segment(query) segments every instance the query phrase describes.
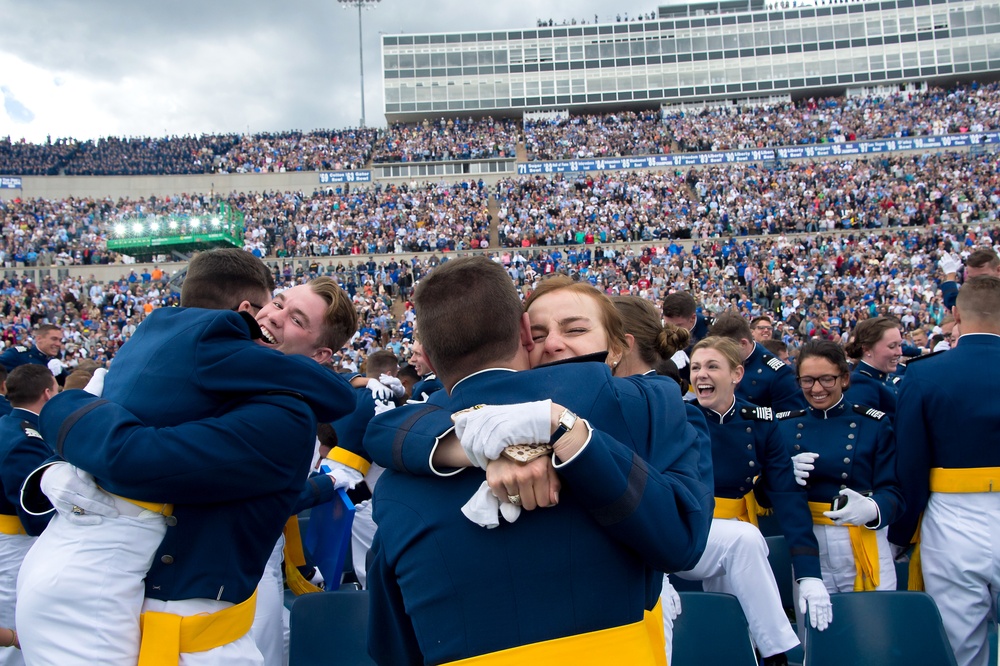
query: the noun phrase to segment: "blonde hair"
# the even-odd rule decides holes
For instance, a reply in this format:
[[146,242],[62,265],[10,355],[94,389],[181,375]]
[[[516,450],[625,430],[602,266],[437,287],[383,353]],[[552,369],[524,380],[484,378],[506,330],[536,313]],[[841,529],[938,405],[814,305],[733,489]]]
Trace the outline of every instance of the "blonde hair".
[[696,352],[702,349],[713,349],[721,353],[729,364],[730,370],[734,370],[738,367],[742,367],[742,359],[739,345],[730,338],[719,336],[710,336],[698,342],[692,350],[691,357],[693,358]]

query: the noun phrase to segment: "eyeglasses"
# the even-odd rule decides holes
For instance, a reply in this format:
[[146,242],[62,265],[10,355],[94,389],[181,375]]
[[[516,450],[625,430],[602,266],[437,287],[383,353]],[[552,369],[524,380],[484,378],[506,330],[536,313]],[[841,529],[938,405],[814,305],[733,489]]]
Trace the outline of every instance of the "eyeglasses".
[[773,326],[763,325],[758,325],[754,327],[756,331],[757,330],[762,331],[766,331],[773,330]]
[[799,386],[805,389],[811,389],[817,381],[822,387],[829,389],[834,387],[840,377],[839,375],[825,375],[820,377],[802,376],[797,378],[797,382]]

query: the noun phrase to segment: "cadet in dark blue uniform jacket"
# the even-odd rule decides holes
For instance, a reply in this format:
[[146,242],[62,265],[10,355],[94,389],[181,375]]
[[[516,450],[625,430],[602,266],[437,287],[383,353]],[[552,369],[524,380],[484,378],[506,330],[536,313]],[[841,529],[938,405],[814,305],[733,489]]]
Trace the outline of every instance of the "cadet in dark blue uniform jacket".
[[[650,639],[645,617],[657,601],[663,571],[687,566],[700,556],[707,530],[710,491],[699,480],[695,433],[686,422],[677,384],[666,378],[613,379],[607,367],[597,362],[552,366],[523,373],[512,372],[529,367],[525,344],[542,333],[528,330],[520,301],[502,267],[481,257],[449,261],[421,282],[416,298],[425,350],[452,396],[433,395],[426,405],[408,405],[375,418],[368,433],[401,412],[410,431],[427,427],[425,439],[442,433],[439,416],[485,402],[501,406],[560,395],[558,404],[543,408],[540,432],[531,441],[552,437],[555,458],[538,457],[524,468],[539,470],[546,479],[554,462],[561,486],[555,507],[521,514],[512,525],[504,522],[489,531],[465,518],[459,509],[483,488],[484,474],[470,469],[441,479],[386,471],[374,492],[375,518],[379,526],[369,576],[372,627],[370,651],[380,664],[444,663],[501,650],[507,658],[530,663],[556,638],[568,638],[558,646],[560,658],[575,659],[581,649],[574,636],[613,629],[625,633],[617,647],[599,640],[597,658],[640,664],[663,663],[663,644]],[[497,453],[487,465],[487,478],[500,479],[505,505],[549,504],[554,497],[525,485],[507,485],[505,470],[520,466]],[[538,401],[514,409],[533,412]],[[593,421],[594,430],[570,409]],[[510,419],[499,420],[502,429],[511,428]],[[480,302],[490,318],[475,309]]]
[[850,402],[874,408],[887,414],[891,422],[896,410],[896,398],[901,377],[895,374],[902,354],[902,337],[897,320],[889,317],[877,317],[862,321],[858,324],[845,348],[846,355],[857,363],[851,374],[850,386],[846,395]]
[[410,362],[421,377],[414,385],[411,394],[411,400],[416,402],[424,401],[435,392],[443,389],[443,385],[434,372],[423,352],[423,347],[418,335],[416,335],[411,347],[412,351]]
[[[808,606],[814,627],[824,630],[832,614],[829,597],[821,581],[819,551],[805,494],[796,483],[785,437],[780,433],[771,410],[735,398],[734,391],[744,376],[739,347],[730,339],[712,335],[696,344],[691,357],[692,383],[700,408],[705,415],[711,439],[716,503],[715,518],[704,558],[692,571],[678,574],[684,578],[703,579],[706,590],[736,595],[743,607],[755,643],[768,664],[786,664],[785,652],[799,644],[782,607],[776,583],[767,560],[767,546],[756,527],[758,510],[757,494],[772,506],[786,539],[803,602]],[[745,527],[735,524],[736,520],[753,524]]]
[[741,315],[726,313],[718,317],[711,328],[711,335],[730,338],[740,346],[745,373],[737,388],[736,397],[760,407],[770,407],[776,412],[805,408],[805,401],[795,382],[794,376],[790,367],[769,353],[760,345],[754,342],[748,322]]
[[1000,449],[995,445],[1000,426],[1000,409],[996,397],[996,371],[1000,364],[1000,278],[981,274],[966,281],[959,292],[954,316],[962,334],[955,348],[916,363],[910,368],[899,396],[896,423],[899,442],[898,467],[906,505],[905,515],[890,528],[890,541],[906,547],[919,527],[921,571],[925,590],[935,599],[959,665],[982,665],[989,663],[988,634],[995,594],[1000,587],[1000,553],[995,536],[1000,530]]
[[[47,367],[50,361],[58,357],[63,345],[61,328],[51,324],[45,324],[40,326],[35,330],[33,335],[35,342],[31,346],[23,345],[15,345],[5,350],[0,356],[0,363],[8,372],[24,364],[33,364],[42,365]],[[60,384],[64,377],[59,377]]]
[[[20,489],[26,477],[50,456],[50,450],[37,431],[37,414],[45,403],[58,392],[58,385],[47,367],[39,365],[25,365],[17,368],[9,375],[8,390],[15,406],[11,413],[0,418],[0,626],[15,628],[16,597],[15,584],[25,554],[48,523],[49,516],[33,516],[24,512],[20,504]],[[12,648],[0,649],[0,663],[24,663]]]
[[[833,341],[811,340],[799,350],[798,380],[811,406],[806,410],[779,415],[780,428],[791,442],[800,481],[806,488],[813,514],[814,530],[819,541],[824,584],[831,593],[896,588],[896,580],[893,559],[886,536],[886,527],[898,518],[903,508],[903,501],[895,471],[896,451],[895,440],[888,417],[881,411],[849,402],[843,394],[849,383],[848,366],[843,349]],[[833,511],[831,504],[835,497],[847,503]]]
[[[118,399],[126,408],[72,391],[62,396],[41,419],[42,432],[50,432],[58,454],[94,475],[104,489],[128,499],[118,506],[127,511],[134,502],[170,502],[172,512],[160,529],[144,524],[155,549],[146,578],[146,609],[160,610],[175,600],[205,599],[224,604],[237,604],[249,600],[282,528],[301,492],[314,447],[316,417],[330,421],[350,409],[354,396],[347,382],[318,365],[353,331],[354,310],[334,282],[324,279],[280,293],[258,313],[259,326],[236,313],[216,310],[178,309],[154,311],[119,354],[106,381],[105,397]],[[235,406],[233,433],[240,433],[239,419],[249,419],[248,401],[276,405],[291,412],[273,424],[287,426],[287,435],[253,418],[249,427],[261,435],[241,450],[239,441],[228,449],[210,438],[219,426],[211,423],[187,440],[173,439],[172,431],[153,428],[175,426],[184,417],[211,417]],[[39,564],[32,590],[34,611],[46,618],[62,592]],[[134,658],[135,635],[111,649],[121,651],[123,661]],[[170,446],[157,450],[145,443],[157,437]],[[331,325],[327,317],[349,315],[351,320]],[[79,542],[68,536],[52,544],[66,546]],[[286,356],[270,346],[314,357]],[[160,457],[174,455],[178,468]],[[114,520],[98,527],[107,532],[115,524]],[[234,558],[231,549],[236,543],[242,556]],[[231,485],[217,477],[233,475]],[[345,304],[335,311],[338,294]],[[253,330],[260,335],[260,343],[251,339]],[[254,473],[270,476],[250,481]],[[253,519],[235,519],[235,512]],[[285,512],[277,527],[276,516]],[[68,418],[74,427],[62,426]]]

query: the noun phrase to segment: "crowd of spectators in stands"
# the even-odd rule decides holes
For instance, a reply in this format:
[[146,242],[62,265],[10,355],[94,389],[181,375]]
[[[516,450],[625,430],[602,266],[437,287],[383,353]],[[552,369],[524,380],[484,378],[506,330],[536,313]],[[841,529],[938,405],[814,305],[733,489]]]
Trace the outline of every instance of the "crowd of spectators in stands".
[[756,163],[713,166],[686,172],[611,172],[519,177],[500,181],[497,186],[499,242],[505,247],[654,240],[676,238],[702,238],[842,229],[883,228],[996,218],[1000,197],[1000,163],[994,155],[928,154],[901,154],[866,160],[782,162],[777,168]]
[[512,119],[438,119],[377,129],[319,130],[308,132],[203,135],[199,137],[115,138],[81,141],[62,139],[39,144],[0,140],[0,175],[118,175],[271,172],[360,169],[374,163],[515,158],[519,144],[523,144],[528,161],[657,154],[679,151],[704,151],[996,130],[1000,125],[1000,85],[974,83],[947,90],[932,88],[922,92],[900,92],[887,96],[814,98],[764,106],[721,106],[673,111],[661,118],[659,108],[636,112],[619,112],[522,123]]
[[377,163],[410,162],[452,160],[477,160],[493,158],[513,159],[516,155],[516,147],[520,140],[520,123],[509,119],[496,120],[489,118],[478,120],[442,119],[428,120],[415,124],[395,124],[380,134],[374,146],[373,161]]
[[[565,272],[611,294],[634,294],[657,302],[676,289],[691,292],[707,317],[734,310],[747,317],[768,316],[775,322],[775,336],[794,351],[801,342],[816,336],[842,341],[860,320],[881,314],[899,319],[905,336],[922,347],[950,321],[938,287],[944,276],[937,263],[947,252],[961,258],[978,247],[1000,247],[1000,226],[954,224],[918,229],[858,230],[852,233],[713,239],[696,242],[687,250],[677,241],[639,246],[583,246],[502,249],[489,256],[503,265],[524,296],[530,293],[539,278],[554,272]],[[55,322],[64,328],[65,362],[72,367],[85,358],[106,363],[153,308],[177,305],[179,295],[159,266],[145,266],[105,283],[94,279],[44,277],[36,282],[14,274],[0,280],[0,326],[4,346],[26,342],[34,325]],[[412,339],[414,318],[409,298],[416,282],[449,256],[445,253],[393,256],[385,261],[363,256],[340,263],[329,260],[271,260],[279,290],[322,274],[333,276],[353,298],[362,320],[358,335],[338,354],[337,364],[344,369],[357,369],[369,352],[387,347],[406,359]]]

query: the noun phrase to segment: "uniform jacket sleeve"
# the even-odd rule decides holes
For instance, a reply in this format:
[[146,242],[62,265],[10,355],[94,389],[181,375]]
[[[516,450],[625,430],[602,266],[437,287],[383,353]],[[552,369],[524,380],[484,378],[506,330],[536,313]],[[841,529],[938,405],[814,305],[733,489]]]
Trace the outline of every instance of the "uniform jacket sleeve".
[[294,473],[295,456],[286,455],[281,442],[313,441],[315,437],[316,421],[311,409],[299,398],[282,393],[261,395],[238,404],[221,416],[159,429],[146,426],[120,406],[79,391],[69,391],[58,395],[47,403],[40,420],[40,431],[49,435],[58,454],[73,464],[93,474],[106,490],[137,500],[194,504],[236,500],[286,490],[288,475]]
[[52,514],[40,515],[33,515],[26,512],[21,506],[20,493],[22,485],[30,474],[50,457],[51,453],[44,441],[36,437],[22,436],[11,448],[0,464],[0,475],[6,500],[15,507],[22,524],[29,535],[38,536],[49,522]]
[[871,497],[879,507],[879,524],[871,527],[876,529],[890,525],[898,520],[905,510],[905,504],[897,473],[897,455],[896,438],[888,417],[883,417],[879,422],[875,454],[874,470],[874,487]]
[[897,407],[895,423],[896,440],[905,444],[896,449],[896,468],[905,507],[897,521],[890,526],[889,540],[898,545],[908,545],[912,539],[929,496],[929,471],[931,467],[931,451],[928,426],[924,422],[924,414],[928,412],[924,394],[926,390],[934,390],[934,386],[926,386],[920,377],[909,377],[902,385]]

